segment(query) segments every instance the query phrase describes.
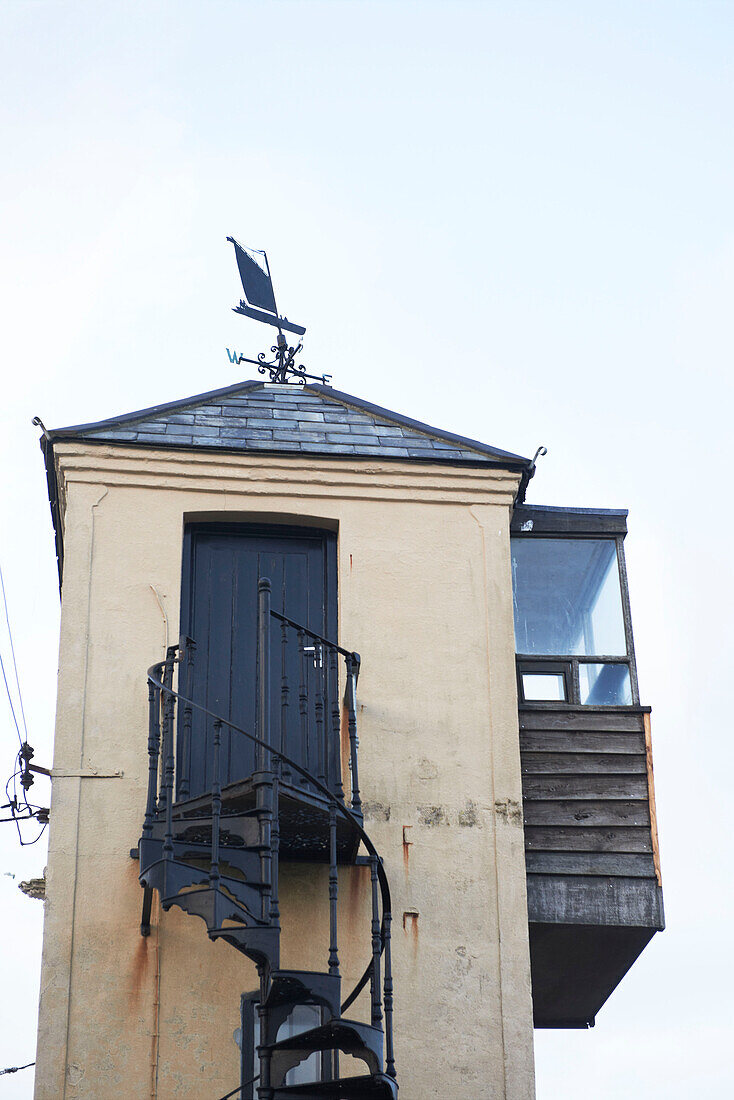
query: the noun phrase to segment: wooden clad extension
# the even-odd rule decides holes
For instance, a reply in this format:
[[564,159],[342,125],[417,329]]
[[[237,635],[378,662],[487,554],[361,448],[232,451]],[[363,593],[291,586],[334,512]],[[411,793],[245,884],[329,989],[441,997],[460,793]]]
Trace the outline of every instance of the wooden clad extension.
[[533,988],[536,1026],[587,1026],[654,932],[663,927],[648,708],[524,706],[519,716]]
[[640,708],[627,708],[624,713],[610,713],[608,709],[585,710],[576,712],[520,711],[520,734],[527,862],[527,873],[633,876],[655,878],[650,813],[644,713]]

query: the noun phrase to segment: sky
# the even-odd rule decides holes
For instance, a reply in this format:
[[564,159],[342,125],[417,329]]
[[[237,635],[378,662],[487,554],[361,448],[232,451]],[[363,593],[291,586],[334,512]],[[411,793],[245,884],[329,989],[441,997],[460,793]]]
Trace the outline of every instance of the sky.
[[[308,327],[302,361],[341,389],[416,418],[526,456],[547,445],[528,495],[529,503],[630,508],[627,557],[642,701],[651,705],[667,930],[654,939],[587,1032],[536,1032],[538,1100],[714,1100],[734,1094],[732,983],[731,731],[732,507],[730,487],[734,264],[734,3],[705,0],[428,2],[337,0],[141,3],[5,0],[0,5],[0,219],[2,346],[0,553],[30,739],[42,764],[51,758],[59,610],[52,535],[35,415],[50,428],[94,420],[233,383],[251,374],[229,363],[226,346],[251,355],[270,344],[256,324],[230,312],[241,294],[228,234],[268,253],[281,309]],[[0,920],[4,990],[0,1007],[0,1068],[33,1061],[43,905],[19,893],[17,882],[42,873],[45,841],[21,851],[11,825],[0,825]],[[7,707],[0,709],[0,761],[11,774],[16,733]],[[0,1100],[31,1097],[31,1069],[0,1080]],[[9,640],[0,622],[0,651],[8,662]]]

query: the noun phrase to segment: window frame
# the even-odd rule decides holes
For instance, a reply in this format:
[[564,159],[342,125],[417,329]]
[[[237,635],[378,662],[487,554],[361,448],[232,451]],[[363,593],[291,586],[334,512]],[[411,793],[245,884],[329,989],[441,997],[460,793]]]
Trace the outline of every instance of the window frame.
[[[572,671],[565,659],[561,658],[541,658],[529,662],[517,660],[518,699],[522,705],[528,705],[537,702],[553,702],[557,704],[565,704],[572,701],[574,693],[572,675]],[[565,700],[526,700],[523,676],[528,673],[535,674],[562,675],[565,689]]]
[[[257,1044],[256,1033],[259,1029],[259,1016],[257,1011],[260,1000],[260,990],[243,993],[241,999],[240,1082],[248,1082],[253,1077],[252,1068],[254,1064]],[[257,1083],[242,1086],[240,1091],[242,1100],[255,1100]]]
[[[510,533],[512,540],[520,538],[555,540],[614,540],[618,569],[626,652],[624,656],[598,654],[590,655],[528,654],[516,653],[518,702],[521,707],[537,709],[567,709],[571,707],[585,710],[598,708],[606,711],[640,706],[639,693],[624,546],[627,510],[578,509],[520,505],[516,507],[512,518]],[[580,664],[624,664],[629,670],[632,704],[581,704],[579,668]],[[556,673],[563,670],[567,693],[566,701],[525,701],[521,674],[529,672],[541,673],[546,671]]]

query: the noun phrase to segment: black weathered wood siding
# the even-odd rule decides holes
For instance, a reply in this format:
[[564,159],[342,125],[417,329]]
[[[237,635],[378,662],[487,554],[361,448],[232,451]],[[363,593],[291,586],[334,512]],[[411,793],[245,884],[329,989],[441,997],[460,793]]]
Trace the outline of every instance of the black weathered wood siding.
[[[586,708],[581,709],[561,708],[521,708],[519,718],[524,810],[526,861],[531,921],[564,921],[581,922],[585,913],[566,911],[573,895],[588,898],[590,923],[600,918],[595,896],[609,898],[609,911],[602,923],[660,923],[655,902],[660,884],[653,811],[651,816],[651,781],[648,720],[645,708]],[[631,905],[614,903],[618,895],[640,894]]]
[[648,709],[639,707],[614,708],[521,706],[519,718],[524,810],[529,933],[535,1027],[587,1027],[655,932],[664,926],[657,843]]

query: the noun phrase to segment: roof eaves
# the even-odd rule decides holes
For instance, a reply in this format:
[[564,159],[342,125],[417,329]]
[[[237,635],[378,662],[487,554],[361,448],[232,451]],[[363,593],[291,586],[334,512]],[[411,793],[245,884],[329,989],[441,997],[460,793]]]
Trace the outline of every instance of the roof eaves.
[[54,538],[60,593],[62,588],[64,551],[63,534],[63,529],[59,504],[59,492],[53,443],[47,431],[44,427],[39,443],[42,451],[46,473],[48,496],[54,534]]
[[522,506],[528,509],[532,509],[534,512],[563,515],[569,514],[582,516],[587,515],[593,516],[598,515],[612,517],[628,517],[629,513],[628,509],[594,507],[570,507],[534,504]]
[[[159,440],[119,440],[90,437],[84,439],[84,444],[155,450],[205,452],[211,454],[233,454],[276,457],[282,458],[348,460],[399,462],[453,466],[508,469],[525,471],[520,462],[512,463],[492,455],[477,454],[459,458],[453,454],[445,455],[439,451],[427,452],[423,455],[397,455],[380,453],[377,449],[375,453],[301,449],[287,450],[262,446],[247,449],[240,446],[209,446],[205,443],[178,443],[161,436]],[[62,442],[75,436],[60,436],[56,434],[52,442]]]

